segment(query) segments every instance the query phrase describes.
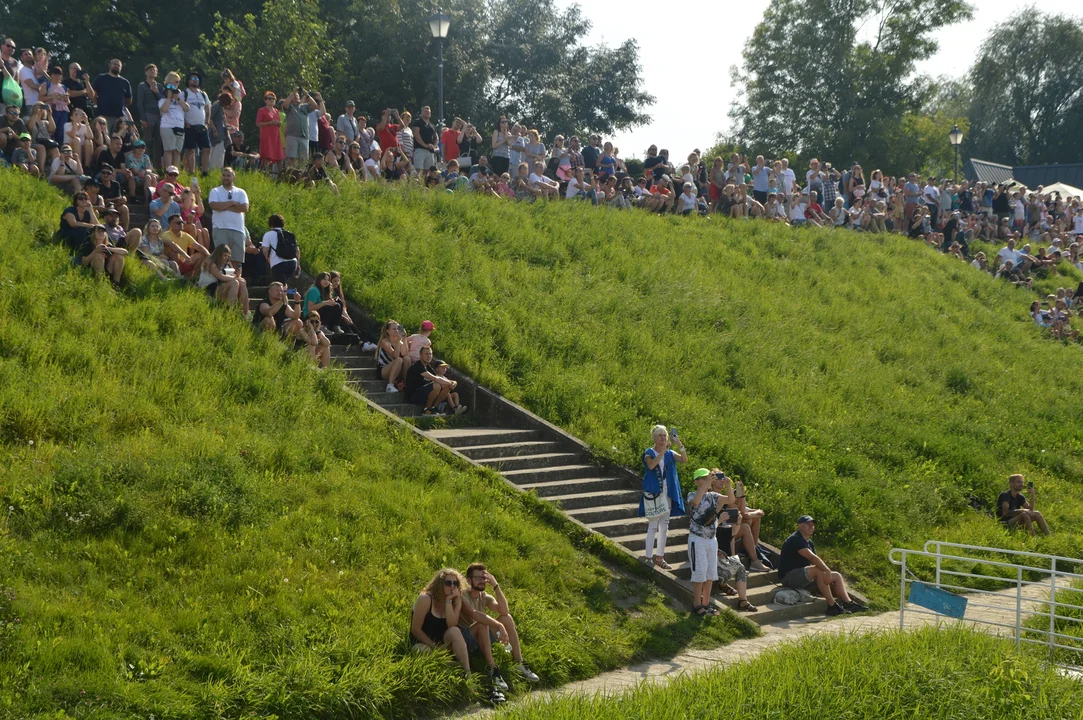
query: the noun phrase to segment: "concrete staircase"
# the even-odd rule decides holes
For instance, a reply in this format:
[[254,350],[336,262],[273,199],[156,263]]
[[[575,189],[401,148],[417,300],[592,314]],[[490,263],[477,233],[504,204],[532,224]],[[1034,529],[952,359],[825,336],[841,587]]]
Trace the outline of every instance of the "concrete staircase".
[[[473,384],[471,380],[451,371],[472,411],[461,419],[467,422],[482,420],[487,426],[424,428],[420,406],[406,403],[401,393],[388,393],[376,367],[373,351],[362,353],[358,345],[332,346],[333,362],[347,374],[347,387],[391,414],[403,418],[418,418],[420,434],[472,462],[492,469],[521,491],[531,491],[560,508],[569,519],[584,528],[601,534],[636,557],[643,559],[647,520],[637,516],[640,478],[627,469],[595,462],[586,446],[544,421]],[[739,613],[761,625],[825,616],[826,604],[822,598],[795,607],[770,603],[778,587],[776,572],[749,573],[747,597],[759,609],[754,613]],[[671,571],[654,570],[662,588],[687,603],[691,597],[691,570],[687,559],[688,515],[671,518],[665,558],[672,567]],[[251,309],[257,311],[260,300],[266,296],[266,285],[250,285]],[[718,603],[736,610],[737,598],[723,596],[716,588],[713,596]],[[351,307],[351,314],[356,320],[364,310]]]

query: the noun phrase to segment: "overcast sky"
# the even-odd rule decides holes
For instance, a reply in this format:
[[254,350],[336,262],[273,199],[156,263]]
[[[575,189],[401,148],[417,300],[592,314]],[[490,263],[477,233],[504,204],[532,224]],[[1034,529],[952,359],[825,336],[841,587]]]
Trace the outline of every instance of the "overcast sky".
[[[658,100],[649,112],[654,120],[649,124],[613,138],[623,157],[643,156],[651,143],[670,148],[671,157],[684,158],[693,148],[705,149],[714,144],[716,132],[730,130],[729,109],[736,93],[730,82],[729,66],[741,63],[741,51],[770,2],[766,0],[745,0],[731,3],[718,0],[677,0],[671,4],[645,0],[577,0],[593,27],[588,43],[602,42],[612,47],[632,37],[638,40],[645,89]],[[993,27],[1023,5],[1016,0],[982,0],[973,20],[942,29],[936,36],[941,49],[938,54],[918,67],[919,72],[957,77],[965,73],[980,45]],[[1041,0],[1038,6],[1044,12],[1083,15],[1083,0]],[[556,0],[562,8],[572,5],[574,0]],[[705,68],[704,55],[712,56],[712,65]],[[711,39],[705,47],[703,39],[710,35]]]

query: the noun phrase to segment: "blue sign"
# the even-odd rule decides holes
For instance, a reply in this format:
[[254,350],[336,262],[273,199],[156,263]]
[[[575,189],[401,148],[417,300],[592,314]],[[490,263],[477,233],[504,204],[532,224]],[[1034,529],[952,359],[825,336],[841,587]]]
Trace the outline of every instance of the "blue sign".
[[968,601],[966,597],[954,594],[942,589],[933,587],[917,581],[913,581],[910,586],[909,597],[909,603],[934,611],[939,614],[963,620],[967,606]]

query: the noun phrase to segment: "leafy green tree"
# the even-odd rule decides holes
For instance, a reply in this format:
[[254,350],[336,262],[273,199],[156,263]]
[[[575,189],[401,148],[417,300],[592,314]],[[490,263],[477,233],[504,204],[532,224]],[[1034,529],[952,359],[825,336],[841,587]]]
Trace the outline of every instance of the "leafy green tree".
[[1017,13],[995,29],[983,44],[971,72],[974,88],[970,114],[972,132],[969,147],[972,156],[1009,165],[1078,162],[1083,161],[1083,24],[1078,18],[1043,13],[1032,6]]
[[962,0],[773,0],[745,47],[742,67],[733,71],[733,80],[742,90],[732,111],[737,122],[736,139],[751,154],[777,156],[793,151],[802,159],[823,154],[840,163],[856,158],[869,165],[887,165],[884,138],[899,134],[900,118],[919,110],[928,81],[914,76],[915,64],[935,53],[937,46],[931,35],[936,30],[971,15],[970,7]]

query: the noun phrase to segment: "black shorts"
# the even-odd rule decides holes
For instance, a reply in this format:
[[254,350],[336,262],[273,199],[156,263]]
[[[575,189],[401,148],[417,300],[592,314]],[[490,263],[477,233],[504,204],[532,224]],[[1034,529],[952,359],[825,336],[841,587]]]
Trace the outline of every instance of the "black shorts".
[[213,299],[215,299],[218,286],[219,286],[219,282],[216,281],[206,286],[205,290],[209,296]]
[[768,191],[760,191],[754,190],[753,193],[754,199],[762,204],[767,203],[768,197]]
[[427,382],[413,390],[408,399],[410,403],[423,406],[427,404],[428,397],[434,386],[434,382]]
[[295,276],[297,268],[297,260],[287,260],[277,264],[271,268],[271,276],[273,281],[286,283]]
[[189,127],[185,129],[184,150],[201,149],[210,149],[209,135],[206,126],[199,125]]

